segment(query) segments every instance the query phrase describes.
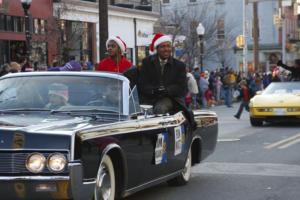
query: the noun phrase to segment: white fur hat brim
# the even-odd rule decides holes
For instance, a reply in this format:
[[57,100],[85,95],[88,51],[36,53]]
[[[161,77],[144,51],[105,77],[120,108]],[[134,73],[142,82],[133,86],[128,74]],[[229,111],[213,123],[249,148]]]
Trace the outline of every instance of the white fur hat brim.
[[154,49],[158,48],[156,47],[163,43],[165,42],[169,42],[172,43],[172,41],[171,37],[170,37],[166,35],[163,36],[157,39],[154,43]]
[[111,41],[113,41],[117,43],[117,44],[120,48],[122,53],[124,53],[126,51],[126,47],[124,42],[120,39],[114,36],[109,38],[108,39],[106,42],[106,48],[108,48],[108,43]]

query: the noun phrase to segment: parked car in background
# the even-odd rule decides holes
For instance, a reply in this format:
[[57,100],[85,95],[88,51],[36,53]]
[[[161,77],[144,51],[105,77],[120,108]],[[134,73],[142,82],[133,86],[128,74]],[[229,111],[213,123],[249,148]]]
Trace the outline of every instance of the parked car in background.
[[151,107],[139,105],[137,88],[130,89],[128,79],[121,75],[109,73],[81,72],[29,72],[27,73],[10,74],[0,78],[0,195],[6,199],[79,199],[83,200],[92,199],[112,199],[124,197],[150,186],[166,181],[173,185],[184,185],[190,180],[191,166],[200,162],[212,153],[216,146],[218,131],[218,120],[215,112],[205,111],[194,111],[197,130],[192,130],[186,118],[182,112],[166,115],[152,115],[145,111]]
[[289,121],[300,121],[300,82],[273,82],[263,91],[259,91],[257,95],[252,98],[249,105],[250,109],[250,122],[252,126],[262,126],[264,122]]

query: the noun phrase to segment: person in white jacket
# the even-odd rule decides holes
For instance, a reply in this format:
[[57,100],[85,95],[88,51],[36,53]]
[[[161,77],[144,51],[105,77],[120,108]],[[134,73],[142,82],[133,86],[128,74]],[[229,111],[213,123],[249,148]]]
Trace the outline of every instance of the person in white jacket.
[[187,72],[187,80],[188,90],[189,96],[190,94],[192,98],[192,102],[191,107],[192,109],[196,109],[197,107],[197,96],[199,92],[197,82],[193,75],[189,72]]

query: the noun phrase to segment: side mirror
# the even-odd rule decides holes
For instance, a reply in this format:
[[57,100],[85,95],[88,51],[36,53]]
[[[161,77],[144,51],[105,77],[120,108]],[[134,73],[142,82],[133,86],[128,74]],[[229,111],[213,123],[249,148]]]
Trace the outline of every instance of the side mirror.
[[144,115],[146,119],[148,115],[148,111],[153,109],[153,106],[151,105],[140,105],[140,107],[142,111],[144,114]]
[[258,91],[257,90],[256,95],[261,95],[262,93],[262,91]]

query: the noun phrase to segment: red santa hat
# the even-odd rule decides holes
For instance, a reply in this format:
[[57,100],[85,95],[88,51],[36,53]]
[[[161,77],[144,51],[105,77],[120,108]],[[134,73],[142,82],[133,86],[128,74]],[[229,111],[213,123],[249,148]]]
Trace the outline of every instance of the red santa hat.
[[154,37],[150,46],[150,52],[154,52],[153,53],[156,51],[156,47],[165,42],[170,42],[171,44],[172,40],[171,37],[168,36],[161,33],[157,33]]
[[125,52],[127,47],[125,42],[118,36],[113,36],[109,38],[108,39],[106,42],[106,48],[108,48],[108,43],[111,41],[113,41],[117,43],[117,44],[120,48],[122,53],[123,53]]

